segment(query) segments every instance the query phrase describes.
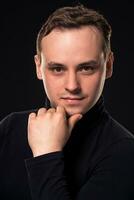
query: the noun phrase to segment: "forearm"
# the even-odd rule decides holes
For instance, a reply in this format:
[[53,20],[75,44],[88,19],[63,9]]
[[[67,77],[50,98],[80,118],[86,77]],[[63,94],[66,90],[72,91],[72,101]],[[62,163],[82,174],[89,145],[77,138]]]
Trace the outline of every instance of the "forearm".
[[71,195],[69,191],[64,171],[64,157],[62,153],[63,152],[54,152],[45,155],[26,160],[26,166],[28,174],[29,181],[32,197],[32,199],[37,200],[61,200],[72,200]]

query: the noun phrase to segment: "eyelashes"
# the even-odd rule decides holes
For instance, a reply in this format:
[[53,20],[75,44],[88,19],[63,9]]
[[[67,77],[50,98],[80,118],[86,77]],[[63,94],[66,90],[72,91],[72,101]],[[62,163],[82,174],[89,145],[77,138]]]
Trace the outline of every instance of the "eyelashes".
[[[96,70],[97,66],[80,66],[79,68],[78,66],[77,72],[83,73],[86,74],[90,74],[94,72]],[[67,68],[60,66],[52,66],[48,68],[52,73],[57,74],[61,74],[67,71]]]

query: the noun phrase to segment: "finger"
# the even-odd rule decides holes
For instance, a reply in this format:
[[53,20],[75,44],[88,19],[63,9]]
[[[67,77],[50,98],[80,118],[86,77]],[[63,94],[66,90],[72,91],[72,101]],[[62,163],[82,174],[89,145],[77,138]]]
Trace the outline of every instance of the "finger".
[[65,108],[61,106],[57,106],[56,111],[58,113],[61,115],[62,115],[62,116],[66,121],[67,117]]
[[46,112],[49,113],[55,113],[56,109],[55,111],[55,108],[51,108]]
[[38,111],[37,115],[41,115],[45,113],[46,113],[46,108],[40,108]]
[[68,121],[70,133],[71,133],[72,130],[77,122],[82,118],[82,114],[75,114],[71,116]]
[[65,114],[66,112],[64,107],[62,106],[57,106],[56,111],[57,112]]
[[30,113],[29,116],[29,120],[35,119],[36,117],[36,113]]

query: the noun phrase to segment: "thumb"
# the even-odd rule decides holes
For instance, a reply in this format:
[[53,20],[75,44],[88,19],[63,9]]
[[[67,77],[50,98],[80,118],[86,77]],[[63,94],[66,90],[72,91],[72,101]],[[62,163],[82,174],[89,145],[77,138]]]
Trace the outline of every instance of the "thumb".
[[82,118],[82,114],[75,114],[71,116],[68,121],[69,127],[69,132],[71,133],[72,130],[77,122]]

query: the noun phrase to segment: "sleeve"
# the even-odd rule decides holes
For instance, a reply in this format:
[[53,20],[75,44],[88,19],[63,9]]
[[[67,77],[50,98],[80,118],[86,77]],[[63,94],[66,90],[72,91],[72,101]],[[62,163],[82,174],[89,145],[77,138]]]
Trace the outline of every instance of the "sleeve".
[[1,150],[4,144],[5,139],[10,126],[10,122],[12,118],[12,113],[8,115],[0,121],[0,150]]
[[89,175],[87,175],[87,179],[75,196],[74,198],[69,191],[68,184],[66,180],[66,176],[64,172],[64,156],[63,152],[55,152],[44,155],[26,160],[26,166],[28,174],[31,191],[33,200],[114,200],[120,200],[118,199],[127,200],[134,200],[134,142],[123,141],[122,145],[118,144],[114,145],[115,147],[110,150],[96,166],[92,173]]
[[71,199],[67,184],[65,175],[64,174],[64,156],[62,152],[53,152],[44,155],[29,159],[26,160],[26,167],[28,172],[28,176],[31,190],[31,193],[33,200],[50,200],[58,200],[62,199],[66,200],[70,200]]

